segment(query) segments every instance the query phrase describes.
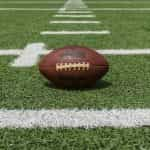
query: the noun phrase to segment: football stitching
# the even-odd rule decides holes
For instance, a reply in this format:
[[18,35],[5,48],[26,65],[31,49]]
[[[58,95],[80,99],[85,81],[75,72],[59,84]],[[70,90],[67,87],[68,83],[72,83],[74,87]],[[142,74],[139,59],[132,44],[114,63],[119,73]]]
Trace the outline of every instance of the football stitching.
[[56,63],[56,71],[88,71],[90,67],[90,63],[88,62],[80,62],[82,63],[76,62],[78,63]]

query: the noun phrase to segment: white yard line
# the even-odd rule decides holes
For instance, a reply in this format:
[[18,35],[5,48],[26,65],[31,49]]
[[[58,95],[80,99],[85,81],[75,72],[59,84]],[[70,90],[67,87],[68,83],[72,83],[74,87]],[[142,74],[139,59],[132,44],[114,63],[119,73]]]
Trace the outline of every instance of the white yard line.
[[0,1],[0,4],[61,4],[65,2],[66,1]]
[[121,1],[107,1],[109,0],[105,1],[98,1],[100,0],[95,1],[91,0],[93,1],[85,1],[85,3],[90,4],[145,4],[146,3],[147,4],[148,3],[149,5],[150,1],[142,1],[144,0],[140,1],[139,0],[137,1],[123,1],[125,0]]
[[[98,53],[106,55],[150,55],[150,49],[115,49],[111,50],[113,49],[109,49],[107,50],[96,50]],[[0,56],[14,55],[17,56],[21,54],[23,54],[24,50],[22,49],[17,49],[19,50],[15,49],[14,50],[8,49],[0,49]],[[39,51],[38,55],[45,55],[53,51],[54,50],[48,50],[44,49],[41,51]],[[31,51],[30,53],[27,54],[30,55]],[[38,46],[37,49],[39,49]]]
[[[150,8],[146,7],[148,8],[89,8],[85,10],[87,11],[150,11]],[[56,11],[60,8],[16,8],[12,7],[10,8],[6,7],[8,8],[0,8],[0,11]],[[62,10],[64,10],[63,8]]]
[[94,15],[69,15],[63,14],[65,15],[61,14],[59,14],[54,16],[55,17],[68,18],[92,18],[96,16]]
[[[99,53],[105,55],[150,55],[150,49],[110,49],[106,50],[95,50]],[[51,50],[47,51],[43,51],[41,55],[45,55],[53,51],[54,50]]]
[[87,128],[105,127],[126,128],[135,127],[150,126],[150,109],[119,109],[105,110],[107,109],[99,110],[87,110],[69,109],[65,109],[37,110],[5,110],[1,109],[0,112],[0,128],[34,128],[38,127],[43,128],[52,127],[57,128],[61,127],[74,128],[80,127]]
[[91,34],[98,35],[106,35],[110,34],[110,31],[106,30],[101,30],[103,31],[44,31],[39,34],[44,35],[81,35],[82,34],[86,35],[90,34],[91,36]]
[[60,8],[16,8],[10,7],[12,8],[0,8],[0,11],[56,11]]
[[[32,44],[28,44],[25,48],[21,50],[17,49],[11,50],[13,49],[7,50],[0,50],[0,56],[18,56],[10,65],[14,67],[31,67],[37,64],[38,61],[40,57],[40,55],[45,55],[53,51],[54,50],[48,50],[46,49],[46,45],[43,43],[30,43]],[[97,50],[98,53],[106,55],[150,55],[150,49],[121,49],[117,50]]]
[[80,20],[82,21],[50,21],[50,24],[99,24],[102,22],[98,21],[84,21]]
[[150,8],[91,8],[87,10],[94,11],[150,11]]
[[118,49],[114,50],[116,49],[112,50],[114,49],[110,49],[108,50],[99,50],[96,52],[102,53],[100,54],[111,55],[150,55],[150,49],[120,49],[116,50]]
[[80,13],[85,14],[89,14],[93,12],[90,11],[61,11],[63,12],[59,12],[57,13],[64,14],[82,14]]

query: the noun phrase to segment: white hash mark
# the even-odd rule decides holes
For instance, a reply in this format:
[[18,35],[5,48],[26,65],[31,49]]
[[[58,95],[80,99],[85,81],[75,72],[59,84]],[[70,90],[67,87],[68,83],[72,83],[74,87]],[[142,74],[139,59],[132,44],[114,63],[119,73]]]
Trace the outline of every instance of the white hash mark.
[[150,109],[113,109],[109,110],[105,109],[101,110],[89,110],[67,109],[57,109],[43,110],[45,109],[39,110],[11,110],[1,109],[0,112],[0,128],[35,128],[37,127],[44,128],[50,127],[59,128],[65,127],[70,128],[76,128],[81,127],[86,128],[107,127],[124,128],[135,127],[150,126]]

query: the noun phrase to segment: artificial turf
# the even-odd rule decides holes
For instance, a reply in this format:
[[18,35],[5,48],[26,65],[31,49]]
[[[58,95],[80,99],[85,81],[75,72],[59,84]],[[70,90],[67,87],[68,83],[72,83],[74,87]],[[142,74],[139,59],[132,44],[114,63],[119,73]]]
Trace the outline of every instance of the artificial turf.
[[29,68],[17,68],[9,67],[9,63],[13,61],[15,57],[9,57],[1,57],[0,62],[0,74],[1,82],[0,86],[1,90],[0,105],[1,108],[12,108],[10,109],[19,108],[29,108],[33,109],[40,108],[93,108],[101,109],[104,108],[134,108],[139,107],[141,108],[150,107],[149,98],[150,100],[149,88],[150,90],[150,61],[149,63],[150,56],[107,56],[110,65],[110,69],[107,75],[103,79],[103,80],[98,82],[95,87],[90,89],[76,90],[72,90],[58,89],[53,86],[48,84],[48,81],[43,78],[40,74],[37,66]]
[[[77,19],[66,18],[55,18],[54,16],[58,11],[1,11],[0,16],[1,23],[0,24],[0,49],[7,48],[23,48],[26,44],[34,42],[43,42],[48,45],[48,48],[52,48],[61,47],[65,45],[82,45],[99,49],[124,48],[150,48],[150,38],[149,34],[150,30],[149,26],[150,20],[149,15],[149,11],[93,11],[97,18],[90,18],[87,20],[94,20],[101,21],[101,24],[97,25],[84,25],[86,24],[78,25],[54,24],[49,24],[49,21],[58,20],[76,20]],[[108,30],[112,33],[109,35],[50,35],[40,35],[40,31],[48,31],[48,30],[52,31],[73,30],[90,30],[95,31]],[[83,20],[83,18],[76,18],[79,20]],[[147,6],[148,8],[150,4],[148,2]],[[58,8],[60,7],[58,4]]]
[[99,150],[148,150],[150,146],[150,139],[149,137],[150,133],[150,129],[146,127],[142,127],[144,128],[139,128],[119,129],[109,128],[85,129],[50,129],[52,128],[46,129],[1,129],[0,132],[0,149],[15,150],[50,150],[48,149],[65,150]]
[[[10,56],[0,56],[0,109],[39,109],[64,108],[95,109],[101,109],[105,108],[109,109],[114,108],[149,108],[150,90],[150,56],[138,55],[140,56],[105,56],[110,64],[110,69],[107,75],[91,89],[75,90],[58,89],[48,83],[40,74],[37,66],[29,68],[14,68],[9,66],[9,63],[13,61],[16,57]],[[88,20],[94,20],[101,21],[101,24],[97,25],[65,25],[59,24],[55,25],[49,24],[49,21],[58,20],[74,20],[76,19],[60,18],[55,18],[54,15],[58,12],[54,10],[52,11],[0,11],[0,49],[5,49],[24,48],[28,43],[39,42],[45,43],[49,49],[54,48],[61,47],[65,45],[79,45],[91,47],[97,49],[113,49],[126,48],[130,49],[135,48],[150,48],[150,38],[149,34],[150,30],[149,26],[150,22],[149,11],[92,11],[97,16]],[[75,129],[53,129],[55,128],[41,129],[37,128],[33,129],[0,129],[0,149],[16,150],[23,149],[41,150],[52,149],[91,149],[100,149],[107,150],[111,149],[126,150],[130,149],[135,150],[142,150],[149,149],[150,145],[150,141],[149,137],[150,131],[150,127],[144,127],[140,128],[132,128],[122,129],[106,128],[84,129],[79,128]],[[108,30],[112,33],[109,35],[78,35],[80,36],[57,35],[41,36],[40,32],[47,30],[57,31],[64,30]],[[114,8],[136,8],[143,7],[148,8],[150,7],[150,3],[138,3],[142,1],[128,1],[129,2],[135,2],[130,4],[99,4],[101,3],[94,4],[86,3],[89,8]],[[0,4],[0,8],[6,7],[25,8],[59,8],[63,7],[63,3],[57,4],[31,4]],[[83,18],[79,18],[76,20],[83,20]]]

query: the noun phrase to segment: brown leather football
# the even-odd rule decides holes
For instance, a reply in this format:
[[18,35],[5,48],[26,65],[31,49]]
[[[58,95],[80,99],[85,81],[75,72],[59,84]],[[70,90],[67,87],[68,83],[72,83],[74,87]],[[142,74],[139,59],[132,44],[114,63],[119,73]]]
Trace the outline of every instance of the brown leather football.
[[109,68],[108,63],[104,57],[95,51],[89,48],[77,46],[65,46],[67,47],[57,49],[42,58],[42,59],[39,64],[39,69],[41,73],[42,74],[49,80],[57,86],[60,87],[70,87],[74,88],[89,87],[95,84],[97,80],[101,78],[107,73],[108,69]]

